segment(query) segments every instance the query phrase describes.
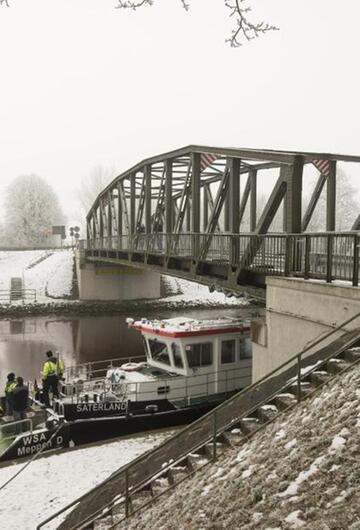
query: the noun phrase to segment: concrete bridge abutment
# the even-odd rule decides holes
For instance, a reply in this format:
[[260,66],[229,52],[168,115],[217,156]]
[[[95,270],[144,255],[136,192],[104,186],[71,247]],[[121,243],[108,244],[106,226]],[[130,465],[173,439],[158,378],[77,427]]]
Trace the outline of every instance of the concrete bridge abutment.
[[80,252],[76,254],[76,265],[78,282],[79,296],[80,300],[88,301],[92,300],[105,301],[116,301],[146,299],[155,299],[160,297],[160,274],[152,271],[146,271],[135,267],[99,262],[92,262],[86,261]]
[[[320,281],[291,278],[276,278],[268,277],[266,281],[267,287],[265,318],[252,321],[253,365],[253,382],[257,381],[304,349],[314,340],[329,332],[356,314],[360,312],[360,291],[358,287],[353,287],[344,283],[333,283],[329,284]],[[343,332],[360,327],[360,317],[345,326]],[[341,330],[327,339],[321,346],[324,346],[340,336]]]

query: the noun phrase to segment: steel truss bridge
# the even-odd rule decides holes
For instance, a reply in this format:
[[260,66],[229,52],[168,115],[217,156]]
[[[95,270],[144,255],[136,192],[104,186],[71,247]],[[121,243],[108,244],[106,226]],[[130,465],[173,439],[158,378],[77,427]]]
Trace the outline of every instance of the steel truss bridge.
[[[135,266],[198,281],[207,284],[216,284],[225,289],[236,290],[251,286],[264,287],[266,275],[277,275],[324,279],[328,282],[337,279],[351,281],[353,285],[358,285],[358,257],[360,217],[355,220],[351,232],[335,232],[336,206],[336,175],[338,162],[360,163],[360,157],[318,153],[196,146],[189,146],[144,160],[117,177],[99,194],[87,216],[87,240],[82,243],[86,260]],[[326,204],[325,232],[320,233],[306,232],[323,190]],[[261,212],[258,212],[259,176],[271,173],[277,175],[269,197]],[[317,170],[318,179],[302,215],[304,168],[308,165]],[[274,220],[281,218],[281,227],[277,226],[277,233],[271,232]]]

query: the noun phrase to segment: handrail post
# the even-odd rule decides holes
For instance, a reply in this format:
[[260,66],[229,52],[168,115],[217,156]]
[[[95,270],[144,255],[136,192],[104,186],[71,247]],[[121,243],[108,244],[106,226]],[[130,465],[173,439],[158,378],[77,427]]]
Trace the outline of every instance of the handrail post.
[[305,235],[305,252],[304,271],[304,279],[308,279],[309,278],[310,260],[310,254],[311,242],[310,237],[309,235]]
[[354,237],[353,242],[353,270],[352,285],[354,286],[358,286],[359,266],[359,257],[358,242],[358,238],[357,233]]
[[284,273],[285,277],[289,276],[290,274],[290,270],[291,250],[291,236],[287,235],[285,237],[285,260]]
[[217,413],[216,408],[213,413],[213,460],[216,460],[217,456],[217,448],[216,444],[217,434]]
[[129,516],[129,472],[128,466],[125,470],[125,518],[128,518]]
[[333,240],[333,236],[334,235],[330,234],[327,237],[327,256],[326,277],[326,281],[327,283],[331,283],[332,277],[332,260]]
[[301,400],[301,355],[300,353],[297,357],[297,401],[300,402]]

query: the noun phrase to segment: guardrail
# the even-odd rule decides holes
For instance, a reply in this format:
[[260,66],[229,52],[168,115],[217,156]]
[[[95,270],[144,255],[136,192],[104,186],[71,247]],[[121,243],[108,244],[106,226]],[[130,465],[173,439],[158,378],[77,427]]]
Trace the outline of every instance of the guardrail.
[[210,234],[194,233],[166,234],[162,233],[148,234],[121,235],[114,237],[99,237],[79,242],[79,248],[83,250],[126,253],[128,259],[133,259],[134,255],[164,255],[167,259],[176,258],[186,258],[201,262],[217,263],[241,270],[269,275],[296,276],[306,278],[324,279],[327,283],[333,280],[351,281],[355,287],[359,283],[359,256],[360,236],[357,231],[337,233],[332,232],[297,234]]
[[195,400],[204,398],[221,393],[226,396],[247,385],[251,375],[251,358],[243,359],[242,365],[212,372],[183,377],[175,375],[164,379],[154,379],[150,381],[134,382],[128,382],[120,380],[119,384],[108,382],[103,379],[90,379],[79,385],[77,383],[64,385],[70,389],[66,394],[70,400],[71,404],[84,403],[84,397],[79,396],[79,389],[83,393],[94,391],[103,394],[103,401],[106,401],[106,394],[114,392],[121,392],[122,396],[131,398],[134,402],[154,399],[154,394],[161,395],[170,400],[177,401],[184,401]]
[[87,379],[99,376],[101,372],[105,374],[108,369],[119,368],[123,364],[134,362],[141,362],[146,361],[146,355],[139,355],[137,356],[133,356],[122,358],[118,358],[120,357],[92,361],[69,366],[65,368],[64,375],[66,377],[73,377],[81,374],[86,375]]
[[[23,432],[28,432],[31,434],[33,431],[33,423],[30,418],[26,418],[26,419],[14,421],[0,425],[0,442],[8,441],[15,438],[19,434]],[[6,433],[7,430],[10,430],[10,433]],[[29,428],[25,428],[26,425]]]
[[21,300],[23,304],[26,300],[30,300],[36,302],[37,298],[36,289],[0,289],[0,302],[7,301],[10,303],[14,301]]
[[[358,340],[360,336],[360,328],[344,333],[344,327],[360,317],[360,313],[357,313],[324,335],[314,340],[304,349],[255,383],[249,386],[160,444],[154,449],[147,452],[121,468],[107,479],[89,492],[78,498],[39,524],[36,529],[43,528],[46,524],[78,504],[78,508],[69,515],[69,522],[62,528],[80,528],[84,522],[90,522],[113,506],[115,499],[122,495],[126,504],[125,513],[130,514],[128,501],[130,492],[140,488],[159,473],[163,473],[178,461],[208,442],[213,444],[214,459],[216,456],[216,440],[218,435],[243,417],[247,417],[262,404],[276,396],[279,392],[283,392],[295,384],[297,400],[301,401],[302,397],[301,384],[302,380],[318,369],[332,357]],[[326,343],[321,349],[311,352],[312,349],[328,340],[331,336],[340,331],[343,335],[330,343]]]

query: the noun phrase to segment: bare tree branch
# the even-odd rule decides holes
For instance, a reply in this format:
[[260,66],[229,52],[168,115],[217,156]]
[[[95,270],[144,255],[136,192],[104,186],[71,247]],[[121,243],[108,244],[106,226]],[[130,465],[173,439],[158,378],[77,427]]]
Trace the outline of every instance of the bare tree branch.
[[[124,8],[131,9],[135,10],[146,5],[153,5],[154,1],[155,0],[118,0],[118,5],[115,7],[120,8]],[[185,10],[189,10],[190,4],[187,3],[186,0],[180,0],[181,3]]]
[[236,16],[236,27],[232,32],[230,38],[225,40],[233,47],[243,46],[241,40],[245,38],[248,41],[252,40],[270,31],[275,31],[279,29],[278,27],[268,24],[263,21],[256,23],[252,22],[247,18],[247,14],[251,12],[251,7],[245,5],[246,0],[225,0],[225,5],[230,11],[230,17]]
[[[275,31],[279,29],[275,26],[268,24],[263,21],[256,23],[253,22],[248,19],[248,15],[251,11],[251,7],[245,4],[248,0],[224,0],[225,5],[230,11],[230,17],[236,16],[236,24],[230,36],[226,41],[233,47],[237,47],[242,46],[243,41],[250,41],[270,31]],[[146,5],[153,5],[153,0],[118,0],[117,8],[126,8],[135,10]],[[185,1],[187,0],[180,0],[181,3],[185,10],[189,10],[190,4]]]
[[139,0],[135,1],[129,0],[118,0],[118,4],[115,8],[120,8],[131,9],[135,10],[146,5],[153,5],[153,0]]
[[[246,3],[252,0],[224,0],[225,5],[230,11],[230,17],[235,17],[236,19],[235,28],[232,30],[231,35],[226,41],[230,44],[231,47],[237,47],[242,46],[244,41],[250,41],[260,36],[269,32],[278,30],[280,28],[262,21],[256,23],[248,19],[248,14],[253,10]],[[146,6],[152,6],[155,0],[118,0],[117,8],[130,9],[134,10]],[[190,7],[190,3],[185,0],[179,0],[183,8],[188,11]],[[0,6],[5,5],[9,8],[9,0],[0,0]]]

